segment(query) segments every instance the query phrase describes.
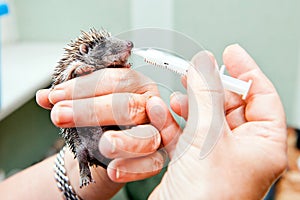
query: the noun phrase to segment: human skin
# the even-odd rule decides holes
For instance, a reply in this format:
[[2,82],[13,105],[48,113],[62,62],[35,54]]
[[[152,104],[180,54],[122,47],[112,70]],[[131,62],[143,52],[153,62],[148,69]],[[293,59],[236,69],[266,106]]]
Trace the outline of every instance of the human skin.
[[[125,182],[143,179],[157,174],[161,171],[167,155],[162,151],[157,151],[161,142],[161,137],[157,129],[150,124],[146,112],[146,101],[152,96],[159,95],[156,84],[148,78],[130,69],[103,69],[88,75],[73,79],[60,85],[56,86],[53,90],[45,89],[38,91],[36,97],[37,103],[44,108],[51,109],[51,118],[54,124],[59,127],[86,126],[117,125],[135,125],[134,127],[126,130],[118,131],[106,131],[101,138],[100,144],[102,153],[107,157],[113,159],[108,166],[106,170],[101,167],[91,167],[91,171],[95,182],[86,187],[79,188],[79,178],[78,163],[71,152],[67,150],[65,157],[65,166],[67,175],[74,190],[82,199],[110,199],[123,186]],[[0,189],[1,197],[5,199],[54,199],[58,199],[63,195],[58,189],[54,177],[53,167],[55,157],[51,157],[15,175],[0,183]],[[114,112],[117,110],[123,110],[118,116]]]
[[[238,45],[231,45],[224,50],[223,61],[230,75],[242,80],[254,80],[247,98],[244,102],[238,95],[228,92],[224,94],[213,56],[209,53],[201,52],[194,57],[192,61],[195,67],[189,69],[187,76],[183,81],[187,88],[187,96],[176,93],[171,100],[171,106],[174,111],[186,119],[187,123],[180,137],[176,146],[174,155],[161,182],[151,194],[150,199],[262,199],[271,185],[283,173],[287,166],[287,149],[286,140],[287,136],[286,129],[285,114],[279,97],[274,87],[247,52]],[[169,126],[173,125],[173,121],[167,120],[168,112],[162,101],[155,97],[148,101],[147,106],[149,110],[148,115],[151,122],[162,132]],[[219,127],[219,138],[206,157],[199,158],[202,150],[207,148],[204,141],[216,130],[210,127]],[[161,108],[155,110],[152,114],[164,116],[166,120],[157,121],[151,114],[151,107]],[[165,146],[172,142],[172,138],[162,134],[162,140]]]
[[[235,94],[223,91],[213,57],[209,52],[201,52],[193,58],[194,68],[190,68],[187,77],[183,77],[183,83],[187,88],[187,95],[176,93],[171,96],[171,108],[179,115],[187,120],[186,128],[182,131],[159,96],[156,86],[152,81],[130,69],[106,69],[66,82],[52,91],[48,90],[42,90],[37,93],[37,103],[45,108],[52,109],[51,118],[54,124],[60,127],[76,126],[79,120],[82,126],[93,125],[107,125],[113,123],[133,124],[140,128],[130,129],[126,131],[114,132],[109,131],[104,134],[100,143],[100,150],[108,157],[114,159],[110,164],[107,171],[101,168],[92,168],[96,183],[83,189],[79,189],[79,181],[78,164],[70,152],[66,153],[65,161],[67,173],[77,194],[85,199],[108,199],[112,196],[122,187],[124,182],[143,179],[157,174],[163,166],[165,155],[158,151],[160,140],[171,159],[168,169],[161,182],[151,194],[150,199],[261,199],[265,194],[270,186],[280,175],[285,169],[287,164],[286,145],[286,130],[285,115],[278,94],[273,86],[246,51],[237,45],[231,45],[224,50],[223,61],[232,76],[244,80],[253,79],[253,84],[245,101]],[[12,199],[40,199],[57,199],[61,194],[56,187],[52,171],[54,156],[19,173],[0,184],[0,195]],[[219,136],[213,148],[209,148],[203,144],[211,134]],[[127,108],[124,115],[112,115],[114,107],[121,108]],[[104,84],[91,90],[81,89],[87,86],[96,86],[100,79]],[[207,148],[211,150],[204,158],[200,158],[201,151]],[[86,109],[77,110],[72,106],[78,103],[84,105]],[[113,100],[112,92],[120,94],[119,98]],[[73,112],[61,112],[67,107]],[[220,127],[213,133],[211,127]],[[142,129],[145,135],[138,137]],[[120,99],[130,99],[127,101],[117,101]],[[32,180],[29,185],[27,180]]]

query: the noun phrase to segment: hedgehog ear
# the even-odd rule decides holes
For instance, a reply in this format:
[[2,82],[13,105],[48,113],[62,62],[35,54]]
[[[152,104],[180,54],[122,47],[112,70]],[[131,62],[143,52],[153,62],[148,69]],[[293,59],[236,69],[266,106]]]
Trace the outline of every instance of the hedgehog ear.
[[85,54],[87,54],[89,50],[89,47],[85,44],[81,44],[79,47],[79,49],[80,53]]

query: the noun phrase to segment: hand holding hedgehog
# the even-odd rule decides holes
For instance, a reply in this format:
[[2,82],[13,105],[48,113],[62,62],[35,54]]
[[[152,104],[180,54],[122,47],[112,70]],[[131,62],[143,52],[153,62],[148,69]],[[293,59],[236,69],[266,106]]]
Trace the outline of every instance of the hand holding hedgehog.
[[[117,68],[115,69],[107,68],[82,77],[70,80],[59,85],[52,91],[48,89],[40,90],[37,95],[37,102],[43,107],[47,109],[52,109],[51,113],[51,117],[54,124],[62,128],[73,127],[79,120],[82,126],[105,126],[117,123],[129,124],[131,123],[140,124],[144,124],[148,122],[146,111],[146,100],[151,96],[155,96],[159,94],[156,84],[152,80],[137,72],[127,68]],[[161,139],[158,130],[150,125],[140,125],[125,131],[107,131],[103,133],[100,142],[100,148],[103,155],[108,158],[113,159],[109,164],[106,171],[102,167],[91,168],[92,174],[101,174],[109,177],[105,181],[112,184],[118,188],[122,187],[118,184],[113,184],[109,179],[118,183],[140,180],[158,174],[163,167],[166,156],[157,151],[159,147]],[[77,172],[78,163],[71,160],[73,158],[69,152],[66,159],[73,164],[71,168],[66,168],[67,172],[74,168],[76,172],[74,176],[69,177],[73,187],[79,196],[84,197],[87,191],[100,187],[99,193],[103,192],[103,180],[99,180],[97,175],[92,177],[95,179],[96,184],[91,184],[83,189],[79,189],[80,184]],[[102,85],[95,90],[81,90],[78,88],[94,86],[98,84]],[[122,115],[115,115],[111,114],[116,110],[121,110]],[[73,110],[69,116],[65,110],[67,108]],[[79,109],[78,105],[84,105],[86,109]],[[62,95],[56,95],[55,93],[65,93]],[[55,103],[53,107],[50,101]],[[162,116],[155,116],[158,119]]]
[[[68,45],[65,55],[59,62],[59,64],[56,68],[53,77],[52,91],[49,95],[50,102],[55,105],[52,112],[52,121],[58,126],[62,128],[62,135],[68,145],[73,152],[79,163],[80,175],[80,187],[87,185],[93,181],[90,171],[89,165],[102,166],[106,168],[109,163],[109,159],[114,159],[119,157],[117,150],[121,148],[123,152],[121,156],[128,158],[145,156],[154,152],[160,146],[160,137],[156,129],[148,125],[143,125],[121,131],[119,130],[120,126],[126,126],[122,129],[132,126],[145,123],[147,119],[145,108],[146,99],[151,95],[158,95],[157,89],[154,83],[145,77],[143,78],[125,69],[130,67],[127,61],[133,46],[132,42],[119,39],[112,36],[105,30],[97,31],[91,28],[90,32],[82,32],[82,35]],[[92,73],[98,70],[106,68],[122,68],[117,75],[111,78],[112,73],[106,73],[106,71],[100,71],[97,77],[100,84],[90,82],[90,88],[85,85],[81,88],[81,81],[74,78]],[[116,134],[121,134],[124,140],[136,141],[140,145],[149,146],[148,140],[140,141],[136,138],[143,137],[149,137],[152,143],[145,153],[144,147],[132,150],[125,147],[133,147],[127,145],[122,149],[123,142],[114,139]],[[75,84],[73,90],[74,94],[69,94],[73,101],[57,102],[63,99],[58,99],[55,97],[62,97],[63,89],[66,84],[71,84]],[[99,109],[99,113],[87,119],[82,112],[88,109]],[[80,115],[67,123],[65,119],[61,120],[58,116],[57,112],[62,112],[68,119]],[[97,96],[99,98],[92,101],[87,98]],[[77,98],[85,98],[85,101],[74,101]],[[136,84],[131,82],[131,80],[138,80],[143,79]],[[117,167],[116,175],[118,179],[120,172]],[[116,105],[107,105],[108,100]],[[104,131],[108,133],[100,140]],[[104,156],[100,154],[98,147],[100,141],[100,150]],[[107,85],[115,88],[106,88]],[[71,79],[75,81],[66,83]],[[143,87],[149,87],[148,91]],[[107,149],[109,145],[112,149]],[[134,155],[130,152],[134,150]],[[119,81],[124,79],[123,83]],[[64,100],[67,100],[64,94]],[[117,162],[114,161],[111,165]],[[116,94],[111,95],[112,92]]]
[[[160,135],[156,128],[147,123],[146,104],[147,99],[152,96],[160,96],[156,84],[148,78],[128,68],[127,60],[133,43],[112,37],[106,31],[98,32],[91,29],[90,33],[84,33],[66,49],[66,55],[59,63],[54,74],[52,90],[41,90],[37,96],[37,102],[44,108],[52,108],[51,119],[56,126],[61,127],[63,136],[78,160],[80,172],[80,187],[89,184],[93,179],[88,165],[100,165],[107,168],[107,173],[111,180],[118,182],[124,182],[142,179],[157,174],[162,168],[166,157],[157,151],[160,145]],[[117,130],[114,125],[127,127],[136,126],[125,130]],[[114,159],[108,163],[107,159]],[[146,165],[142,168],[137,167]]]

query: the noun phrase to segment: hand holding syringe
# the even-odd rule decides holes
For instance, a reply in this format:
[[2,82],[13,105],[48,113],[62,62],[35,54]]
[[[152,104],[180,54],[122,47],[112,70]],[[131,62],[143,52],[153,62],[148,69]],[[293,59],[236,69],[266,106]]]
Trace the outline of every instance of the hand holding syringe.
[[[146,62],[153,65],[165,68],[171,71],[173,71],[181,75],[186,75],[187,73],[188,68],[191,64],[187,61],[183,59],[173,55],[166,52],[161,51],[153,49],[139,49],[135,48],[132,52],[134,54],[143,57],[145,62]],[[252,79],[247,82],[238,79],[225,75],[224,74],[225,67],[223,64],[220,69],[220,77],[222,81],[224,88],[228,90],[236,93],[242,95],[242,99],[246,99],[249,90],[252,83]]]

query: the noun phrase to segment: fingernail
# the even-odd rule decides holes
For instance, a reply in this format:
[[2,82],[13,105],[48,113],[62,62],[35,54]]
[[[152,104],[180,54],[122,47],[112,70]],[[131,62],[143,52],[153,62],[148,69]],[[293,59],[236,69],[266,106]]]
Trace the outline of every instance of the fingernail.
[[176,97],[178,92],[174,92],[170,95],[170,99],[172,99],[175,95]]
[[211,76],[215,73],[217,72],[215,68],[215,59],[212,53],[208,51],[201,51],[195,55],[192,59],[192,63],[194,64],[194,68],[195,68],[197,72],[205,76]]
[[228,51],[232,48],[241,48],[241,46],[237,43],[233,44],[232,44],[228,46],[224,49],[223,55],[228,53]]
[[107,131],[101,138],[99,144],[99,149],[102,155],[103,154],[105,157],[110,158],[114,158],[116,156],[117,150],[118,139],[112,136],[111,136],[109,131]]
[[170,95],[170,99],[173,99],[174,97],[178,100],[182,100],[181,99],[183,96],[184,95],[180,92],[175,92]]
[[54,90],[50,92],[48,96],[49,100],[52,104],[54,104],[60,101],[65,100],[66,94],[64,90]]
[[235,46],[239,47],[241,46],[237,43],[233,44],[230,46]]
[[111,148],[111,152],[113,155],[116,151],[116,140],[112,138],[111,145],[112,145]]
[[43,91],[43,89],[41,89],[36,92],[36,96],[39,96]]
[[119,179],[120,177],[120,169],[118,168],[116,168],[116,179]]
[[53,103],[52,105],[50,102],[46,104],[43,103],[45,103],[44,99],[45,97],[46,99],[49,94],[50,93],[49,89],[41,89],[42,90],[38,90],[36,93],[36,101],[39,105],[43,107],[43,108],[50,109],[53,107]]
[[73,109],[69,107],[54,107],[51,113],[51,117],[55,124],[58,125],[70,123],[74,122],[73,121]]

